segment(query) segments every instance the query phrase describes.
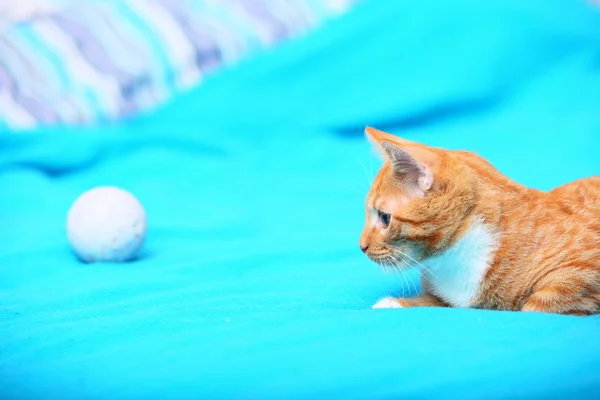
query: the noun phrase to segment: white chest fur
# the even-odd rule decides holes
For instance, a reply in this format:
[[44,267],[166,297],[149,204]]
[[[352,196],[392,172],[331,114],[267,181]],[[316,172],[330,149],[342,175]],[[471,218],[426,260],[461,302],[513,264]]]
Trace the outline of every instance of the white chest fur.
[[497,248],[498,243],[497,236],[490,228],[480,220],[476,220],[460,240],[441,255],[423,262],[427,269],[422,271],[430,282],[433,293],[454,307],[469,307],[478,295],[481,283],[491,263],[493,255]]

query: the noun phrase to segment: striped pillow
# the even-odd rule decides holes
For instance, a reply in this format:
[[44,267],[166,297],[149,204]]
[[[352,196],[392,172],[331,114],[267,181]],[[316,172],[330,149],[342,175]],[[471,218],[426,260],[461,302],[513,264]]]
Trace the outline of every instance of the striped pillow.
[[206,72],[224,64],[230,64],[255,51],[269,47],[284,39],[305,31],[346,10],[355,0],[90,0],[83,2],[75,0],[21,0],[11,3],[20,5],[0,6],[0,125],[14,129],[30,128],[40,124],[84,124],[115,119],[161,103],[178,91],[197,84]]

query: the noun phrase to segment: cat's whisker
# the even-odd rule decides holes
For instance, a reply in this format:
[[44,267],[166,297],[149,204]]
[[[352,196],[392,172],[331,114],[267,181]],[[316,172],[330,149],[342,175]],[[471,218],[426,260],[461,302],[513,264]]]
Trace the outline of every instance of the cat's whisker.
[[[370,173],[369,177],[373,177],[373,170],[372,161],[372,157],[369,157]],[[372,179],[370,181],[371,183],[371,187],[372,185]]]
[[399,253],[402,257],[406,257],[410,259],[413,262],[424,269],[430,274],[434,277],[436,277],[436,275],[427,267],[423,264],[412,257],[406,253],[405,253],[398,249],[394,249],[394,251]]
[[388,275],[390,274],[390,269],[388,265],[383,265],[384,272],[387,276]]
[[[403,267],[399,264],[398,260],[391,258],[391,260],[395,267],[394,270],[399,277],[401,273],[403,275],[402,276],[406,284],[406,286],[410,291],[409,286],[409,281]],[[402,296],[405,297],[404,286]],[[414,288],[414,284],[411,280],[411,282]]]
[[397,265],[394,269],[395,272],[398,277],[402,276],[406,284],[406,288],[404,285],[401,285],[402,289],[402,297],[406,297],[406,292],[405,292],[408,287],[408,282],[405,277],[403,273],[401,276],[401,267],[400,269]]
[[354,196],[358,196],[362,201],[360,202],[364,202],[368,195],[368,191],[364,191],[359,189],[356,189],[352,191],[352,195]]
[[[417,267],[418,268],[414,268],[420,275],[421,276],[431,282],[431,279]],[[428,273],[434,277],[436,277],[436,275],[429,269],[428,268],[421,265]]]
[[414,269],[419,273],[419,275],[430,282],[432,282],[430,278],[419,269],[417,268]]
[[[419,293],[418,292],[417,288],[412,278],[408,273],[404,271],[404,268],[400,268],[402,269],[402,273],[407,276],[408,280],[410,280],[414,290],[414,294],[415,296]],[[401,259],[408,267],[409,265],[405,260]]]
[[[391,255],[387,255],[382,261],[382,267],[383,267],[388,271],[392,271],[397,275],[399,276],[394,265],[394,261],[392,256]],[[404,292],[402,295],[404,296]]]
[[[406,284],[407,289],[408,287],[408,282],[405,277],[401,267],[400,267],[394,259],[390,256],[390,260],[394,267],[393,269],[396,274],[398,277],[402,276]],[[405,289],[405,285],[401,285],[402,289],[402,298],[406,297]],[[402,275],[399,274],[402,272]]]
[[432,255],[431,251],[430,251],[426,249],[425,250],[425,251],[428,257],[432,257]]
[[361,189],[362,189],[368,192],[368,191],[370,188],[370,186],[360,182],[357,182],[357,183]]
[[357,198],[362,200],[363,202],[366,196],[366,195],[362,193],[360,193],[354,192],[356,193],[351,193],[350,199],[351,198],[354,202]]
[[372,186],[372,180],[367,172],[366,168],[363,162],[357,157],[357,159],[361,165],[362,167],[368,182],[369,182],[369,187]]
[[[401,256],[406,254],[404,253],[399,250],[394,250],[396,251],[395,256],[399,259],[405,263],[407,268],[412,268],[416,270],[419,274],[422,277],[432,283],[431,279],[418,268],[413,268],[406,260],[402,258],[403,257]],[[421,264],[421,266],[427,270],[431,275],[435,277],[435,274],[430,270],[428,268]]]
[[358,187],[354,187],[353,190],[354,191],[362,195],[362,196],[366,196],[368,194],[369,190],[369,189],[363,186],[356,186]]

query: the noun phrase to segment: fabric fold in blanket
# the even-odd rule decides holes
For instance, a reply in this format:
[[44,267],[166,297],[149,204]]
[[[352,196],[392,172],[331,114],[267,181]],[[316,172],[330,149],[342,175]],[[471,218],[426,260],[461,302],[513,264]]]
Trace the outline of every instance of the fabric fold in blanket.
[[[0,392],[2,398],[118,398],[125,399],[182,398],[297,399],[480,398],[594,398],[600,389],[600,318],[458,309],[371,310],[371,304],[386,295],[410,296],[419,291],[418,272],[385,274],[358,250],[365,192],[380,163],[361,134],[365,124],[432,145],[476,151],[518,182],[544,190],[600,171],[600,11],[583,2],[505,1],[440,3],[431,1],[386,2],[368,1],[316,32],[222,72],[160,110],[119,123],[91,128],[57,128],[0,134]],[[83,190],[108,183],[132,191],[146,208],[149,222],[148,240],[140,260],[129,264],[80,264],[69,251],[64,228],[68,207]]]

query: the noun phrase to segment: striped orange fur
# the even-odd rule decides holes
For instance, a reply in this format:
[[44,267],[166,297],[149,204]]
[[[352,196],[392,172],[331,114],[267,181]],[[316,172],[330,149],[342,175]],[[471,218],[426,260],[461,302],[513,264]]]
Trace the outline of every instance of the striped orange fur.
[[413,298],[386,298],[376,304],[375,308],[423,306],[442,306],[584,315],[600,313],[600,176],[579,180],[546,192],[526,188],[503,175],[484,159],[470,152],[446,150],[408,141],[378,130],[367,127],[366,134],[383,155],[384,163],[373,183],[366,200],[366,221],[360,240],[360,246],[370,259],[380,264],[399,268],[418,267],[422,274],[423,294]]

